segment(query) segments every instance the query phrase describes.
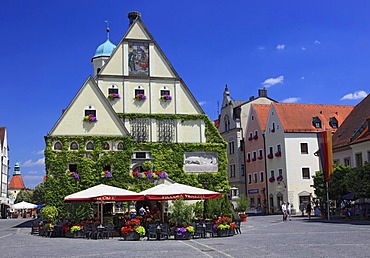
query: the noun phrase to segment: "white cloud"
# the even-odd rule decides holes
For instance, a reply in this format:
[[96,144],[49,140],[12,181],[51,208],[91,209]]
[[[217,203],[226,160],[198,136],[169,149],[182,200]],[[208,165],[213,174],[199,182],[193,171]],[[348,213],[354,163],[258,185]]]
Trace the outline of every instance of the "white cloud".
[[279,84],[284,82],[284,76],[278,76],[280,77],[273,78],[269,78],[265,80],[262,84],[263,86],[267,88],[272,86],[276,84]]
[[306,51],[307,49],[305,47],[301,47],[302,51]]
[[355,93],[351,93],[347,94],[340,99],[341,100],[353,100],[365,98],[367,95],[368,94],[364,91],[361,90],[357,91],[353,92]]
[[264,50],[267,49],[263,46],[259,46],[258,49],[260,50]]
[[197,103],[201,106],[202,106],[206,104],[208,102],[204,101],[201,101]]
[[276,47],[277,50],[284,50],[286,46],[285,44],[278,44]]
[[285,99],[280,102],[287,103],[295,103],[299,101],[301,99],[298,97],[292,97]]
[[36,154],[39,155],[43,155],[44,154],[44,150],[39,150],[41,151],[37,151]]
[[45,164],[45,158],[41,158],[36,161],[32,161],[31,159],[26,161],[22,164],[23,167],[27,167],[40,166]]
[[300,79],[303,80],[306,78],[303,76],[302,75]]
[[315,39],[314,44],[317,45],[321,44],[321,42],[317,40],[316,41]]

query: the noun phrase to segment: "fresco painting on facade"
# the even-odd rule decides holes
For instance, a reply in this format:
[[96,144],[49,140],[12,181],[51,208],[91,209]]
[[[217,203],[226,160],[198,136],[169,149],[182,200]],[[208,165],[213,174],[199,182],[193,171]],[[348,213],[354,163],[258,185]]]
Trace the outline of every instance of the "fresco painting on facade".
[[149,47],[148,43],[143,43],[129,42],[128,47],[128,58],[130,75],[143,75],[148,76],[149,74]]

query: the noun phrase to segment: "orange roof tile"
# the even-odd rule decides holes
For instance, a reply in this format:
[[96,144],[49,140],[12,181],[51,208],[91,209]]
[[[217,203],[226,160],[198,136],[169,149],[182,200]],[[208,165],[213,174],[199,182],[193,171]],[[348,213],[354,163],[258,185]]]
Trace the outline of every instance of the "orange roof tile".
[[9,190],[14,189],[26,189],[26,188],[21,175],[20,174],[16,174],[14,175],[13,175],[8,187]]
[[[336,128],[332,128],[329,123],[329,118],[335,117],[338,122],[338,127],[342,124],[344,120],[354,108],[354,106],[335,105],[315,104],[302,104],[280,103],[271,103],[275,108],[278,117],[285,132],[315,132],[320,131],[324,129],[331,129],[333,132],[337,130]],[[317,117],[321,120],[322,128],[315,128],[312,122],[313,117]]]
[[256,119],[258,119],[258,122],[262,131],[264,132],[266,128],[267,118],[268,120],[268,115],[270,107],[270,104],[252,104],[252,106],[254,109],[256,113]]
[[217,129],[219,126],[219,119],[217,119],[213,121],[214,123],[214,125]]
[[348,145],[352,143],[361,142],[365,141],[370,140],[369,124],[368,120],[370,116],[370,94],[368,94],[366,98],[365,98],[358,104],[354,108],[337,131],[333,136],[333,149],[343,147]]

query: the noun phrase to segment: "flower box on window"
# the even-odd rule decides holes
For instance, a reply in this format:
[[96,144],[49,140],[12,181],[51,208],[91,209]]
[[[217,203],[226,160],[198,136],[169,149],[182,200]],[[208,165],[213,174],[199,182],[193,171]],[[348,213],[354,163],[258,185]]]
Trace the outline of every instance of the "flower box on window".
[[135,100],[142,101],[146,100],[146,96],[143,94],[136,94],[135,96]]
[[273,134],[275,132],[275,128],[272,128],[271,131]]
[[279,151],[278,150],[275,154],[276,157],[281,157],[281,152]]
[[119,99],[120,97],[121,96],[117,93],[111,93],[107,95],[109,96],[108,97],[111,101],[115,99]]
[[273,159],[273,154],[268,154],[267,158],[268,156],[268,159]]
[[165,95],[161,95],[160,99],[163,101],[168,101],[172,100],[172,96],[168,94],[163,94]]
[[84,121],[87,122],[91,122],[89,123],[93,122],[97,122],[97,121],[96,117],[92,114],[88,114],[90,115],[84,117]]
[[281,175],[280,175],[275,179],[280,182],[281,181],[283,180],[283,176]]
[[249,159],[247,159],[246,162],[249,163],[252,161]]
[[259,139],[258,138],[258,135],[254,135],[253,138],[255,140]]
[[80,178],[78,173],[76,172],[71,172],[71,174],[74,179],[79,180]]
[[258,159],[261,160],[264,158],[261,156],[259,156]]
[[251,136],[247,139],[250,141],[252,141],[253,137]]
[[111,178],[112,177],[112,173],[110,171],[106,170],[102,172],[101,175],[102,178]]
[[252,158],[252,161],[256,161],[256,158]]
[[270,184],[271,183],[275,181],[275,178],[274,177],[270,177],[269,180]]

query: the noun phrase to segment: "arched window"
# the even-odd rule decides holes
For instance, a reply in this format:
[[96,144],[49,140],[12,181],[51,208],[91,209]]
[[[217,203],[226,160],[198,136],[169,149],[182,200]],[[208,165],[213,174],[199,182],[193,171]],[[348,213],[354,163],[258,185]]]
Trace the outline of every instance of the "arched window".
[[229,131],[230,129],[230,121],[228,116],[227,115],[224,117],[224,121],[225,131]]
[[86,150],[94,150],[94,144],[92,142],[88,142],[86,145]]
[[109,150],[110,148],[110,146],[108,142],[104,142],[103,146],[103,150]]
[[54,142],[54,150],[62,150],[62,144],[60,142],[56,142],[55,144]]
[[76,142],[72,142],[70,145],[70,150],[78,150],[78,144]]
[[117,146],[118,151],[119,150],[123,150],[123,146],[124,147],[122,142],[119,142]]

